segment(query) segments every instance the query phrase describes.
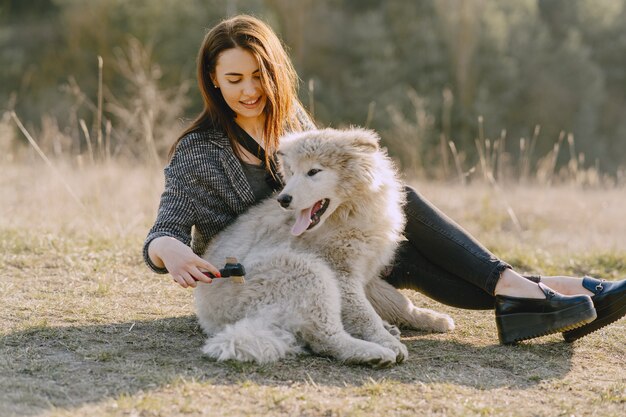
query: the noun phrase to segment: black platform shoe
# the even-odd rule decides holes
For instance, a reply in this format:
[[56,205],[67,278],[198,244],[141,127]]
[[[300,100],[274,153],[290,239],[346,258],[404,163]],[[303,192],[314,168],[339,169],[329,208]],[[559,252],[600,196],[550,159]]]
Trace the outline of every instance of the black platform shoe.
[[587,276],[583,278],[583,286],[594,294],[591,298],[597,313],[597,319],[590,323],[575,329],[562,333],[566,342],[572,342],[607,325],[616,321],[626,315],[626,280],[611,282],[592,278]]
[[539,282],[538,287],[547,295],[545,299],[524,298],[496,295],[495,315],[500,343],[505,344],[513,344],[520,341],[577,328],[593,321],[596,317],[596,312],[591,297],[584,295],[568,296],[557,293]]

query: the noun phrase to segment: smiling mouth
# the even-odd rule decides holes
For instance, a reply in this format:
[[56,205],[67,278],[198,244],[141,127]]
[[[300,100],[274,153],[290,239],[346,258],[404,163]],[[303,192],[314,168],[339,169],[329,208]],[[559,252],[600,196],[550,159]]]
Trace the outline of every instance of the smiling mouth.
[[301,235],[305,231],[314,228],[320,221],[321,217],[328,207],[330,200],[326,198],[316,202],[312,207],[301,210],[291,231],[293,235],[297,236]]
[[246,107],[253,107],[257,105],[260,102],[261,98],[260,96],[254,100],[240,101],[240,103],[244,105]]

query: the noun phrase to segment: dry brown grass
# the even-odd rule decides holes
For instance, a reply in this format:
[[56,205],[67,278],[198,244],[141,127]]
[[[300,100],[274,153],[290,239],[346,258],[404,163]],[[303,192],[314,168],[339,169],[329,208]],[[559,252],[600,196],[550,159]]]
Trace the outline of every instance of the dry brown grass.
[[[167,277],[154,275],[143,265],[140,254],[142,241],[154,217],[163,181],[159,169],[117,163],[78,167],[60,164],[59,171],[85,207],[74,202],[63,185],[35,158],[28,163],[1,162],[0,196],[0,416],[260,416],[374,416],[593,415],[622,416],[626,405],[626,322],[621,321],[573,344],[565,344],[557,334],[512,347],[498,346],[492,312],[468,311],[445,307],[407,290],[416,303],[451,313],[459,325],[452,334],[438,335],[409,332],[402,336],[412,355],[406,363],[384,371],[348,366],[321,357],[301,356],[268,366],[216,362],[200,357],[203,336],[194,319],[190,292],[175,286]],[[486,186],[456,186],[420,183],[417,188],[505,259],[528,271],[592,273],[614,278],[626,275],[626,222],[622,221],[626,195],[623,189],[602,189],[515,187],[507,190],[506,198],[523,227],[520,233],[513,224],[501,196]]]

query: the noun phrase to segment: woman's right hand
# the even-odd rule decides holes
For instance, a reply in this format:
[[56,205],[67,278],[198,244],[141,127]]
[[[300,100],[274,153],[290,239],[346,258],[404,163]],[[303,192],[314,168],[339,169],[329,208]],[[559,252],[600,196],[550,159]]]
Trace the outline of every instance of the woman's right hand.
[[214,266],[194,253],[191,248],[178,240],[168,236],[162,236],[151,241],[148,248],[148,254],[153,263],[159,267],[165,267],[176,282],[184,288],[192,287],[196,287],[198,281],[207,283],[211,283],[212,279],[203,273],[203,271],[208,272],[218,277],[220,276],[219,270]]

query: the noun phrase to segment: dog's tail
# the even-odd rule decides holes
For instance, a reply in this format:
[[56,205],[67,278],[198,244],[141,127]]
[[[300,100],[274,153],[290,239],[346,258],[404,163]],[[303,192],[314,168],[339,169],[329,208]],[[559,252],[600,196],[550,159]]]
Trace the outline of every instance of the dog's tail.
[[206,355],[219,361],[234,360],[245,362],[249,361],[261,364],[274,362],[283,358],[288,355],[295,354],[302,352],[302,347],[298,342],[294,334],[296,323],[292,320],[285,320],[284,314],[280,314],[282,322],[278,320],[279,313],[274,310],[266,310],[257,315],[246,317],[233,324],[228,325],[221,331],[209,338],[202,350]]

